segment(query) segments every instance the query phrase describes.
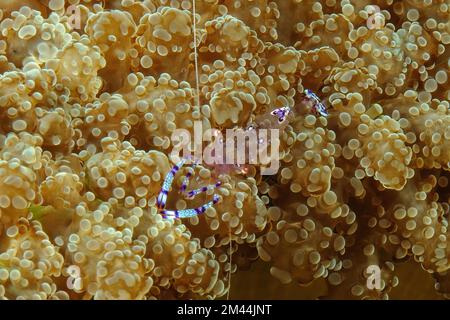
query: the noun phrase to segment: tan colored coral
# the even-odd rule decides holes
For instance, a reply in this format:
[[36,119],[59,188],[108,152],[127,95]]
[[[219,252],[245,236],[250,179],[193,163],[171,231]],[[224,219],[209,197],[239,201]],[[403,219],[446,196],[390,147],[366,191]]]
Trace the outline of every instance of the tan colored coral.
[[300,192],[306,196],[311,195],[318,195],[322,194],[330,189],[332,171],[335,165],[334,161],[335,147],[333,143],[335,139],[335,133],[325,128],[326,120],[316,119],[313,115],[309,115],[300,122],[296,124],[298,134],[290,152],[290,155],[283,160],[282,168],[280,170],[282,184],[290,183],[290,190],[296,193]]
[[[377,254],[375,245],[370,243],[363,246],[361,245],[356,248],[352,249],[354,253],[347,258],[342,260],[341,268],[331,273],[328,278],[329,286],[329,290],[327,293],[327,299],[352,299],[385,300],[389,299],[389,292],[399,284],[399,280],[394,271],[395,267],[394,263],[390,261],[385,261],[381,262],[378,254]],[[378,270],[380,270],[379,277],[380,277],[379,284],[377,278],[378,274]]]
[[122,141],[125,136],[129,133],[130,126],[127,120],[129,113],[129,106],[120,94],[111,95],[106,93],[101,95],[99,99],[91,103],[84,106],[78,105],[69,111],[75,116],[72,125],[75,129],[76,135],[76,145],[77,149],[87,150],[93,153],[99,150],[101,138],[108,137]]
[[231,0],[218,1],[222,6],[227,8],[227,13],[245,22],[249,27],[257,32],[260,39],[267,41],[275,41],[278,39],[277,22],[280,17],[280,13],[276,2],[269,0],[241,0],[237,1]]
[[300,50],[300,65],[298,69],[302,82],[303,88],[312,90],[316,91],[320,88],[320,84],[330,75],[332,68],[336,66],[339,60],[339,57],[334,49],[327,47],[321,47],[321,48],[310,50],[306,52]]
[[44,205],[52,205],[55,209],[72,208],[82,201],[81,190],[83,189],[83,185],[78,175],[63,172],[59,172],[54,176],[50,176],[41,184],[39,189],[42,196]]
[[146,149],[150,148],[160,150],[169,153],[173,147],[174,141],[171,140],[171,136],[179,129],[186,131],[193,137],[194,133],[194,122],[199,121],[204,131],[210,128],[208,108],[199,106],[195,103],[193,90],[189,84],[185,81],[179,82],[171,78],[170,74],[163,74],[157,79],[153,77],[144,77],[142,73],[130,73],[127,78],[127,83],[120,91],[124,99],[129,104],[129,114],[127,121],[131,126],[130,133],[127,138],[134,146]]
[[[0,156],[3,160],[10,161],[19,161],[23,165],[31,169],[36,173],[40,173],[46,162],[45,155],[42,154],[42,148],[40,147],[42,143],[42,137],[38,135],[32,135],[26,132],[23,132],[18,135],[12,133],[7,136],[2,145],[2,149],[0,151]],[[42,176],[38,177],[42,179]]]
[[[420,292],[423,285],[399,284],[405,270],[435,276],[437,292],[449,298],[448,228],[450,165],[449,79],[450,10],[446,0],[339,0],[202,0],[32,0],[0,1],[0,299],[211,299],[234,293],[233,285],[242,281],[242,270],[270,273],[298,295],[295,285],[313,284],[302,291],[315,298],[384,299]],[[207,163],[180,168],[168,193],[167,208],[177,210],[200,207],[218,195],[219,201],[203,213],[190,219],[165,220],[155,205],[163,181],[172,166],[170,154],[180,146],[174,135],[194,136],[196,120],[204,130],[279,129],[279,154],[270,154],[269,160],[279,159],[280,171],[270,176],[263,175],[263,164]],[[189,190],[220,182],[221,186],[188,200],[179,190],[188,171],[195,173],[190,181]],[[308,99],[304,89],[314,91],[329,115],[314,115],[314,99]],[[381,268],[380,288],[367,288],[372,266]],[[273,136],[257,142],[261,152],[276,144]],[[282,107],[290,108],[284,122],[270,112]],[[271,298],[268,284],[262,280],[264,298]],[[323,293],[313,291],[325,284]],[[79,270],[80,277],[73,277],[73,270]]]
[[102,11],[90,16],[85,29],[90,39],[92,39],[94,44],[98,46],[108,62],[105,67],[99,73],[105,81],[105,89],[109,91],[114,91],[121,87],[126,79],[121,75],[130,73],[132,57],[137,54],[133,48],[133,41],[136,30],[136,26],[134,22],[131,14],[125,11],[114,10],[112,11]]
[[8,0],[3,0],[0,2],[0,6],[2,9],[3,13],[3,17],[5,18],[11,15],[11,13],[15,11],[19,11],[22,7],[28,7],[34,10],[39,11],[45,16],[46,14],[47,9],[45,5],[43,5],[42,1],[33,0],[29,0],[15,1],[12,2]]
[[364,104],[367,105],[371,102],[374,91],[377,87],[376,76],[368,71],[367,67],[362,66],[352,61],[345,63],[341,66],[337,66],[333,68],[331,73],[325,82],[325,86],[323,90],[327,95],[337,92],[344,94],[357,92],[358,94],[362,95]]
[[60,276],[63,266],[64,259],[57,249],[50,241],[38,222],[30,222],[25,219],[21,219],[17,224],[9,227],[6,233],[6,239],[2,240],[0,259],[0,297],[3,299],[31,299],[35,300],[52,299],[68,299],[68,293],[58,290],[55,282],[55,278]]
[[410,1],[402,2],[396,4],[394,13],[404,20],[412,22],[418,22],[426,28],[431,34],[432,32],[434,38],[444,45],[448,45],[450,40],[449,29],[449,22],[450,14],[448,8],[448,4],[446,4],[445,0],[425,1],[411,0]]
[[32,133],[35,129],[37,124],[36,116],[33,110],[36,102],[29,94],[31,90],[25,86],[25,77],[23,73],[14,71],[12,72],[7,72],[1,75],[0,76],[0,90],[1,94],[0,103],[0,108],[1,112],[0,117],[1,124],[0,127],[3,134],[11,132],[20,132],[26,130]]
[[297,209],[293,203],[290,210],[294,210],[294,214],[285,216],[283,212],[277,207],[270,208],[269,212],[273,217],[277,219],[276,224],[272,230],[262,237],[258,239],[257,247],[260,258],[264,261],[270,262],[271,266],[270,273],[280,281],[285,284],[295,281],[301,284],[308,284],[315,279],[328,276],[328,273],[340,268],[341,262],[339,256],[345,252],[346,241],[344,237],[339,235],[335,234],[331,228],[324,226],[311,215],[308,215],[308,211],[307,207],[301,204],[297,204]]
[[266,113],[271,109],[287,106],[294,107],[297,90],[301,90],[300,85],[300,71],[304,66],[301,57],[301,53],[291,47],[286,47],[279,44],[267,44],[262,52],[256,57],[250,60],[249,64],[262,81],[258,85],[266,90],[269,98],[264,100],[264,105],[254,112],[257,114],[262,114]]
[[145,213],[141,223],[137,228],[137,232],[142,236],[138,237],[147,245],[146,257],[150,258],[154,261],[155,265],[152,275],[157,286],[163,288],[168,288],[171,286],[178,292],[182,294],[191,292],[200,296],[212,298],[223,296],[226,292],[225,284],[219,277],[220,266],[218,261],[214,259],[214,254],[208,249],[202,248],[198,239],[192,238],[185,225],[176,223],[176,222],[162,219],[161,215],[157,214],[155,207],[151,207],[149,211]]
[[168,158],[161,152],[153,150],[146,152],[142,150],[137,150],[127,142],[121,143],[111,138],[104,138],[102,141],[102,152],[96,154],[88,159],[85,166],[86,170],[86,180],[89,187],[99,198],[105,201],[111,198],[114,198],[121,202],[130,205],[137,205],[143,208],[147,206],[147,202],[151,199],[157,196],[161,188],[163,180],[170,169]]
[[8,60],[12,62],[18,67],[22,67],[24,59],[32,55],[38,62],[44,63],[55,57],[58,52],[70,41],[72,37],[67,31],[65,25],[60,22],[59,16],[55,13],[50,14],[49,18],[44,18],[39,11],[33,10],[26,6],[17,11],[13,12],[10,18],[3,19],[0,25],[1,35],[0,40],[6,41],[7,45],[6,49]]
[[1,194],[0,198],[1,212],[0,221],[2,230],[12,225],[17,222],[19,218],[28,216],[28,208],[36,198],[37,187],[36,176],[32,170],[22,165],[16,158],[10,161],[0,160],[1,175],[0,180],[0,186]]
[[278,26],[284,32],[278,32],[280,42],[293,44],[298,40],[299,34],[301,35],[312,22],[324,19],[324,9],[321,1],[311,0],[304,1],[290,0],[276,0],[276,2],[282,18],[278,20]]
[[138,240],[132,240],[132,230],[128,228],[118,230],[111,226],[112,210],[111,206],[107,203],[100,204],[97,209],[92,212],[87,207],[82,203],[76,206],[75,231],[68,238],[67,248],[70,262],[67,266],[66,272],[70,274],[70,265],[79,267],[80,273],[74,283],[74,290],[83,293],[88,297],[101,300],[124,299],[142,299],[154,283],[149,273],[153,267],[153,261],[144,257],[146,250],[145,244]]
[[105,2],[105,9],[119,10],[122,12],[127,12],[132,16],[135,23],[138,24],[141,18],[147,13],[152,12],[157,10],[154,6],[154,0],[146,0],[142,1],[136,0],[129,0],[125,1],[119,0],[113,0],[111,1]]
[[267,105],[270,100],[265,89],[258,86],[260,79],[253,71],[248,72],[245,68],[241,67],[235,71],[224,69],[225,65],[223,61],[217,60],[214,63],[214,68],[204,67],[202,76],[201,89],[205,100],[209,101],[212,124],[214,127],[225,128],[231,128],[234,126],[245,127],[250,118],[251,114],[258,108],[263,105]]
[[82,36],[80,39],[74,40],[66,45],[62,50],[58,51],[56,57],[46,62],[46,68],[54,70],[57,80],[56,89],[64,96],[66,101],[83,102],[83,103],[92,101],[102,87],[102,80],[98,75],[98,70],[102,69],[107,64],[98,47],[92,45],[90,39],[86,36]]
[[[409,167],[412,156],[412,149],[406,145],[407,138],[405,134],[401,131],[400,126],[396,121],[387,116],[383,116],[372,121],[369,117],[365,118],[367,122],[359,125],[358,130],[361,138],[348,144],[350,149],[355,148],[355,155],[361,159],[360,163],[367,176],[373,176],[375,180],[379,181],[385,188],[401,190],[406,183],[407,179],[412,178],[414,174],[414,170]],[[371,135],[371,139],[366,138]]]
[[1,224],[0,229],[7,228],[17,222],[19,218],[28,216],[28,207],[32,204],[38,204],[42,201],[38,191],[38,185],[44,177],[44,167],[48,159],[42,155],[42,150],[39,146],[42,141],[41,137],[37,136],[33,136],[27,133],[22,133],[18,136],[14,134],[8,135],[3,144],[0,153],[1,196],[0,194],[1,212],[0,220]]
[[390,230],[392,235],[387,238],[390,243],[396,248],[395,254],[395,258],[399,259],[411,254],[417,262],[421,263],[424,269],[430,272],[442,272],[447,271],[450,267],[448,260],[448,251],[446,247],[448,222],[442,218],[446,210],[446,205],[438,202],[438,196],[434,191],[437,185],[437,178],[433,175],[421,177],[414,178],[406,185],[402,191],[398,193],[391,203],[385,205],[383,199],[378,200],[384,205],[380,209],[380,215],[378,219],[373,218],[372,225],[381,227]]
[[[15,132],[17,133],[26,131],[31,133],[39,131],[39,126],[42,125],[42,116],[48,112],[41,109],[48,110],[54,106],[61,115],[61,110],[57,109],[58,98],[52,87],[56,82],[56,76],[52,70],[43,69],[36,63],[32,61],[27,61],[21,71],[16,71],[6,72],[0,76],[0,81],[2,84],[2,99],[0,102],[0,107],[4,110],[0,118],[2,121],[1,131],[5,133],[10,132]],[[66,139],[68,144],[70,145],[70,139]],[[71,130],[66,128],[69,135]],[[47,132],[42,133],[45,137]]]
[[348,35],[354,28],[353,24],[342,14],[332,14],[326,16],[322,19],[314,21],[301,33],[302,37],[295,43],[295,47],[304,50],[309,50],[321,47],[327,46],[334,49],[339,56],[344,57],[346,56],[348,51],[352,48],[351,42],[349,39]]
[[1,50],[2,54],[0,54],[0,71],[2,74],[8,71],[14,71],[15,69],[15,65],[10,62],[9,62],[7,58],[4,54],[4,50],[3,49]]
[[336,93],[332,95],[333,105],[339,112],[337,121],[339,126],[346,131],[337,139],[341,143],[342,149],[342,155],[345,159],[349,160],[357,158],[362,170],[355,171],[355,177],[361,180],[366,176],[373,177],[377,180],[386,188],[401,190],[405,184],[407,179],[411,178],[414,174],[413,170],[409,167],[413,154],[411,148],[407,142],[407,137],[398,122],[387,116],[381,116],[374,120],[371,117],[377,117],[382,109],[379,105],[374,105],[367,110],[363,103],[363,97],[360,93],[356,94],[351,93],[346,95]]
[[450,133],[448,126],[450,121],[448,101],[441,101],[437,100],[429,101],[426,96],[409,89],[401,96],[397,98],[383,101],[383,105],[387,112],[392,112],[393,115],[399,118],[399,122],[406,133],[408,145],[410,144],[414,153],[413,163],[416,168],[449,168],[450,155],[447,146]]
[[[207,248],[217,247],[226,245],[231,241],[235,241],[239,243],[254,243],[256,239],[266,227],[268,220],[267,210],[265,205],[258,195],[258,191],[256,185],[256,181],[252,178],[243,178],[236,177],[232,180],[227,177],[221,179],[222,183],[217,193],[221,198],[218,204],[206,211],[204,215],[197,217],[190,218],[186,223],[193,235],[201,240],[203,245]],[[206,168],[198,168],[195,174],[199,178],[189,184],[189,189],[193,190],[209,184],[215,183],[212,176],[213,171]],[[168,204],[180,209],[187,207],[194,208],[202,205],[208,198],[198,196],[193,200],[176,199],[179,201],[172,201]],[[178,190],[182,180],[179,180],[173,189]]]
[[38,124],[37,131],[43,138],[43,149],[52,151],[55,154],[69,154],[72,150],[75,144],[74,138],[74,130],[70,125],[70,119],[63,108],[57,108],[53,111],[46,111],[40,108],[36,108],[36,114],[38,118]]
[[[243,61],[252,59],[254,54],[260,52],[263,48],[263,44],[258,38],[255,32],[242,21],[230,15],[225,15],[209,21],[205,22],[204,32],[201,36],[201,41],[198,49],[199,53],[199,60],[207,64],[212,64],[217,60],[222,60],[228,65],[237,67]],[[240,58],[245,59],[240,61]]]
[[157,12],[144,15],[140,21],[136,33],[135,48],[138,52],[138,56],[135,57],[134,68],[139,69],[147,75],[151,75],[157,77],[163,73],[170,73],[174,79],[180,81],[184,79],[188,71],[186,64],[191,53],[190,47],[193,39],[192,32],[192,18],[188,11],[167,7],[161,7]]

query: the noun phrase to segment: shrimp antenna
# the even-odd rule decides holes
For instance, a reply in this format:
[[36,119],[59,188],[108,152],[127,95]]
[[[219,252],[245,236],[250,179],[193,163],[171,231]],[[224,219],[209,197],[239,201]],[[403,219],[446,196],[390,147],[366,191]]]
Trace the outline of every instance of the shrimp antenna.
[[194,59],[195,71],[196,91],[196,103],[199,108],[200,106],[200,100],[199,93],[200,95],[199,80],[199,73],[198,60],[197,39],[197,35],[196,14],[196,0],[193,0],[193,30],[194,44],[193,42],[194,50]]

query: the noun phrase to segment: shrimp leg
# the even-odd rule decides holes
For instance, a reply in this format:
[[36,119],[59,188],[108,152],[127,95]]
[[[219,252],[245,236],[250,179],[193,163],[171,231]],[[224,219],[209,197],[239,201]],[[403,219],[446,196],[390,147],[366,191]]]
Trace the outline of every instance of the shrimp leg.
[[176,210],[162,210],[161,213],[164,217],[169,219],[182,218],[188,218],[196,216],[203,213],[210,207],[211,207],[219,201],[219,196],[215,194],[214,193],[213,201],[211,201],[197,208],[192,209]]
[[185,164],[186,160],[187,159],[183,159],[176,165],[175,165],[167,175],[164,181],[160,192],[157,199],[157,205],[159,209],[164,209],[164,208],[166,204],[168,193],[169,192],[173,182],[175,176],[179,169]]

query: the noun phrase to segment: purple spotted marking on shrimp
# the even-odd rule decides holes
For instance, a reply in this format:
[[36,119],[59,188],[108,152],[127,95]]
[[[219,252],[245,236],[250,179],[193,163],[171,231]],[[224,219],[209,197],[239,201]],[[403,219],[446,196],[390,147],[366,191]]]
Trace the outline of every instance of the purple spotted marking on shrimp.
[[304,93],[307,99],[313,102],[313,112],[318,115],[320,115],[326,117],[328,116],[328,113],[326,108],[319,98],[315,93],[308,89],[305,89]]
[[191,171],[186,174],[181,187],[180,189],[181,193],[184,193],[186,190],[190,179],[193,173],[195,168],[198,164],[197,160],[196,162],[193,163],[191,167],[194,170],[192,171]]
[[[178,218],[185,218],[192,217],[205,212],[209,207],[211,207],[219,201],[219,196],[216,194],[213,195],[213,200],[197,208],[180,210],[165,210],[166,203],[168,194],[172,185],[174,178],[179,169],[188,161],[185,158],[173,167],[164,180],[163,185],[157,199],[157,206],[160,212],[163,217],[171,219]],[[195,190],[190,191],[186,193],[186,191],[189,181],[192,176],[194,171],[186,173],[180,191],[186,198],[192,198],[201,193],[205,192],[210,189],[219,187],[222,183],[220,181],[213,185],[205,186]],[[198,163],[196,162],[192,164],[192,168],[196,167]]]
[[271,115],[275,116],[278,118],[278,122],[280,123],[284,122],[286,118],[290,112],[291,111],[290,107],[280,107],[282,108],[278,108],[272,111],[271,110]]
[[199,194],[207,191],[210,189],[216,188],[220,186],[221,184],[221,182],[220,181],[213,185],[205,186],[201,188],[194,190],[188,192],[186,196],[189,198],[192,198]]

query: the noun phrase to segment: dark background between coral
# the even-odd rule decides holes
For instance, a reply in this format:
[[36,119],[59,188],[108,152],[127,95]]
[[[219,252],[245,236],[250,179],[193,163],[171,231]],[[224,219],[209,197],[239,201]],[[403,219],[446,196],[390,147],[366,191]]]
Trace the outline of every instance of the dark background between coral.
[[[271,276],[269,271],[270,266],[260,261],[253,264],[249,270],[241,271],[237,274],[233,275],[230,295],[230,299],[265,299],[269,300],[300,299],[315,299],[326,294],[327,288],[324,280],[318,280],[306,287],[302,287],[292,283],[288,285],[282,285],[278,280]],[[400,285],[393,289],[389,295],[390,299],[425,299],[429,300],[442,299],[435,291],[432,276],[422,269],[417,267],[417,263],[410,261],[396,264],[395,269],[399,279]]]

